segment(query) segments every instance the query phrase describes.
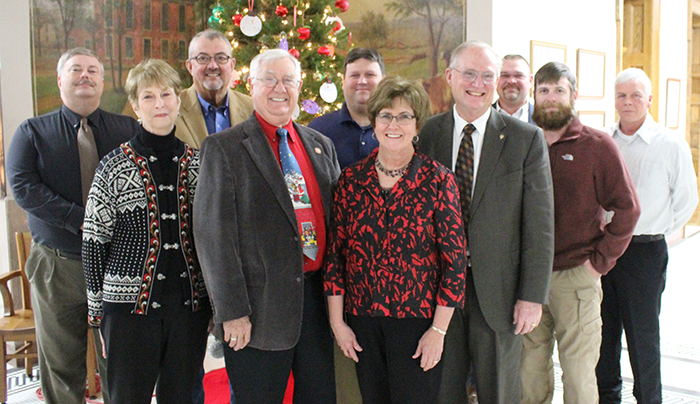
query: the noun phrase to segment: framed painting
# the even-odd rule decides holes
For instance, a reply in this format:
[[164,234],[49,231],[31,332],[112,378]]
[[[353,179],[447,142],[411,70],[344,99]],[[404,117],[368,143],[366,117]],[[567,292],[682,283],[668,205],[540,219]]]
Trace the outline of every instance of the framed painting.
[[605,92],[605,53],[582,49],[577,49],[577,67],[576,71],[577,77],[578,96],[582,98],[604,98]]
[[566,63],[567,53],[567,46],[563,45],[533,40],[530,41],[530,63],[533,75],[545,64],[552,61],[558,61],[556,62]]

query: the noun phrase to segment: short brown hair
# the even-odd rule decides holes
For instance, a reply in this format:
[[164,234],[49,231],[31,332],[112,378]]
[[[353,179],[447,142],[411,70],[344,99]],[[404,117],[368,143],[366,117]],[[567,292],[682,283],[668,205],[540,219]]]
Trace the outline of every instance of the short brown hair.
[[387,76],[380,81],[368,101],[368,114],[373,127],[377,116],[382,109],[392,106],[395,100],[399,99],[403,99],[412,107],[416,122],[417,129],[420,130],[423,126],[428,118],[430,113],[430,99],[423,87],[413,82],[397,76]]
[[130,102],[137,103],[139,90],[152,85],[158,85],[164,88],[172,88],[178,96],[182,89],[181,81],[178,73],[165,61],[158,59],[148,59],[139,63],[138,65],[131,69],[126,80],[125,89]]

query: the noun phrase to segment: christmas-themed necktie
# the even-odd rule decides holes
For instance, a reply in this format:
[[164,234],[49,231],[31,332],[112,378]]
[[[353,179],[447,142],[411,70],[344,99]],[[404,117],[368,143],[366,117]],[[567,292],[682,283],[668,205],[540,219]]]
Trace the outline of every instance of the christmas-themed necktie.
[[318,253],[318,244],[316,234],[315,217],[313,213],[311,202],[307,189],[306,183],[297,160],[289,147],[288,138],[288,131],[283,128],[279,128],[276,132],[280,138],[279,149],[280,160],[286,184],[294,207],[298,225],[298,228],[301,238],[304,255],[314,261]]
[[466,230],[469,218],[469,212],[472,195],[472,191],[474,176],[474,146],[471,134],[477,129],[471,124],[467,124],[462,131],[463,136],[461,141],[455,166],[455,176],[457,181],[461,204],[463,221]]
[[79,153],[82,191],[82,194],[84,206],[86,206],[87,199],[99,161],[96,145],[93,133],[88,123],[87,118],[81,118],[80,125],[77,136],[77,141]]

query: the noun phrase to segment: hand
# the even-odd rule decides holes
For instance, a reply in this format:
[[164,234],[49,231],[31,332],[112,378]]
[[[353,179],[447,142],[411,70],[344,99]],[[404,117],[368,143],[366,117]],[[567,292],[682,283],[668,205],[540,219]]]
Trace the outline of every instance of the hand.
[[353,360],[357,363],[359,359],[356,352],[361,352],[362,348],[357,341],[354,333],[350,327],[344,322],[340,322],[340,323],[333,325],[332,328],[337,344],[345,356]]
[[585,261],[583,265],[591,274],[594,278],[598,279],[601,278],[602,274],[596,270],[594,266],[591,264],[590,259],[586,261]]
[[101,343],[102,353],[103,358],[107,358],[105,343],[102,334],[101,330],[99,330],[99,334]]
[[542,313],[542,305],[538,303],[535,303],[522,300],[517,300],[514,310],[514,319],[513,324],[516,324],[515,334],[527,334],[536,328],[540,321]]
[[421,356],[421,368],[425,371],[432,369],[441,359],[444,343],[444,336],[431,328],[429,328],[423,335],[418,344],[416,351],[412,357],[415,359]]
[[227,321],[223,323],[224,335],[224,341],[228,342],[230,347],[237,351],[244,348],[250,341],[252,325],[251,324],[248,316],[246,316],[241,318]]

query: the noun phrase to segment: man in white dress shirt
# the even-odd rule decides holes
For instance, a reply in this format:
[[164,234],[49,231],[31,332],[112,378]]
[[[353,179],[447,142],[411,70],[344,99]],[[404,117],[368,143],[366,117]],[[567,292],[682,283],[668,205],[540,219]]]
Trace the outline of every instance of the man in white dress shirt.
[[620,364],[621,348],[621,336],[624,328],[634,379],[634,395],[638,403],[657,404],[663,402],[661,393],[659,320],[661,297],[665,286],[668,251],[665,237],[681,229],[691,217],[698,203],[698,189],[690,149],[684,138],[657,123],[648,112],[652,99],[650,79],[641,69],[629,68],[620,73],[615,82],[615,104],[620,120],[608,130],[621,150],[629,172],[635,184],[641,207],[641,213],[630,245],[612,270],[602,278],[603,298],[601,311],[603,322],[601,351],[596,373],[601,404],[620,403],[622,383]]
[[499,112],[506,113],[511,116],[524,122],[535,125],[532,116],[534,109],[533,103],[529,98],[530,92],[533,82],[533,77],[530,66],[526,59],[520,55],[516,54],[510,54],[503,57],[502,62],[502,66],[497,85],[497,91],[499,98],[493,105]]

